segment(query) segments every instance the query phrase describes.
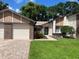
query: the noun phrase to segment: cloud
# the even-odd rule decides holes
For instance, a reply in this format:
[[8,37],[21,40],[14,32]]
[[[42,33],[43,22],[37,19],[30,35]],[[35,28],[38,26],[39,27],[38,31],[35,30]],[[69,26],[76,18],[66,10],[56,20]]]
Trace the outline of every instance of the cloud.
[[11,6],[8,6],[9,9],[14,10]]
[[22,0],[13,0],[17,3],[22,3],[24,1]]
[[18,9],[14,10],[18,13],[21,11]]
[[70,1],[78,1],[76,0],[67,0]]
[[34,0],[30,0],[28,1],[35,2],[35,0]]
[[13,9],[13,7],[9,6],[8,7],[8,8],[18,13],[20,13],[20,10],[18,9]]

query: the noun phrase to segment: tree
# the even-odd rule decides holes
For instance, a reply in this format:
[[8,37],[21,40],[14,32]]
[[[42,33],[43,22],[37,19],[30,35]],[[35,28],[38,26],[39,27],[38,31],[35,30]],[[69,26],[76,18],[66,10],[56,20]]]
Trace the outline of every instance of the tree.
[[59,4],[49,7],[48,10],[52,15],[54,17],[56,17],[59,12],[60,15],[64,15],[66,11],[65,10],[65,3],[59,3]]
[[77,13],[79,13],[79,4],[76,2],[69,2],[69,1],[65,3],[60,3],[51,7],[48,8],[48,11],[53,15],[51,16],[56,17],[59,12],[59,17],[60,15],[63,16],[69,14],[69,15]]
[[[30,18],[36,21],[43,21],[48,20],[52,18],[58,18],[56,17],[61,16],[67,15],[70,14],[68,15],[79,13],[79,4],[76,2],[71,2],[67,1],[69,2],[63,3],[61,2],[56,5],[49,7],[45,7],[47,6],[40,5],[30,2],[22,7],[21,10],[21,14]],[[59,14],[60,15],[58,15],[58,14]]]
[[8,7],[7,8],[8,4],[1,1],[0,2],[0,10],[5,9],[9,8]]
[[47,12],[47,7],[43,6],[44,5],[40,5],[30,2],[29,3],[23,6],[22,6],[21,10],[21,14],[30,18],[36,21],[45,21],[49,19],[50,18],[50,14],[48,13]]
[[76,2],[66,2],[65,4],[66,14],[74,14],[79,12],[79,4]]

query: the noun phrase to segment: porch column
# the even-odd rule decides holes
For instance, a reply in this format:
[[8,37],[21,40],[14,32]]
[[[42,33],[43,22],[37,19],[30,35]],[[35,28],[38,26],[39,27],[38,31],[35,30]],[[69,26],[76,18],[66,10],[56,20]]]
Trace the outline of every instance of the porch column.
[[53,20],[53,33],[55,33],[56,27],[56,20]]
[[53,23],[51,23],[53,22],[49,23],[48,27],[49,27],[48,31],[48,35],[52,35],[53,32],[52,31]]

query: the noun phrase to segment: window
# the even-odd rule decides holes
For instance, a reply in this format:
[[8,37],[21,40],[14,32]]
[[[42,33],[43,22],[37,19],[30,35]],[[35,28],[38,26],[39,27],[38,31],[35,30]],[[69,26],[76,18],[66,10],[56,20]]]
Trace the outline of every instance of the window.
[[61,33],[61,27],[58,27],[57,25],[55,33],[56,32],[57,33]]

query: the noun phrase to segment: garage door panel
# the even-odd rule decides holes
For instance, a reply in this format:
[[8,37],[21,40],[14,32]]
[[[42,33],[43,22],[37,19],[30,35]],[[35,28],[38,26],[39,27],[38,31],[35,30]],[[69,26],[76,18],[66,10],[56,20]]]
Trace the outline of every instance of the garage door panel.
[[16,39],[29,39],[29,26],[28,26],[24,24],[14,24],[13,27],[13,38]]
[[0,39],[4,39],[4,24],[0,24]]

